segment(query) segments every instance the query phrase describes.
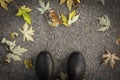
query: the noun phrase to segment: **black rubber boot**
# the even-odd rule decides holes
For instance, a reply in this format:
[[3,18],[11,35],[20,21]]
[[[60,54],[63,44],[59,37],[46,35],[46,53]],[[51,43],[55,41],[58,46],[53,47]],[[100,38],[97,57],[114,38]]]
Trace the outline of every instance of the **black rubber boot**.
[[78,52],[73,52],[70,56],[68,60],[68,77],[69,79],[67,80],[83,80],[83,79],[85,72],[86,65],[85,64],[84,58],[82,54]]
[[36,69],[35,67],[36,71],[36,74],[38,78],[38,80],[52,80],[53,72],[53,60],[50,54],[51,53],[49,53],[45,51],[44,51],[40,53],[37,58],[36,63]]

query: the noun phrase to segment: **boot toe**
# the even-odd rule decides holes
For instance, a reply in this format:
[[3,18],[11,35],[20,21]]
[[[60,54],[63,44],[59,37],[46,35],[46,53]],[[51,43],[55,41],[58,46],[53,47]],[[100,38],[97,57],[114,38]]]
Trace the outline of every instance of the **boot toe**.
[[83,55],[81,53],[77,52],[73,52],[70,56],[68,62],[68,72],[69,80],[82,80],[84,76],[85,72],[85,67],[86,67]]
[[40,53],[37,58],[36,63],[36,74],[39,80],[52,80],[51,77],[52,79],[53,71],[53,60],[50,54],[51,53],[49,53],[45,51],[44,51]]

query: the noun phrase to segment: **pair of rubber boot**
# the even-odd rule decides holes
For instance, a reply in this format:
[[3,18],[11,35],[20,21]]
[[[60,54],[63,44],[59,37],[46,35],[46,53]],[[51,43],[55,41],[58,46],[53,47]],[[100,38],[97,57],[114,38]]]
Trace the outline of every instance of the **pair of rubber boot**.
[[[50,55],[51,54],[45,51],[44,51],[40,53],[37,58],[36,63],[36,74],[38,78],[38,80],[54,80],[52,79],[53,77],[53,64],[54,66],[52,56]],[[74,52],[69,56],[68,63],[68,67],[67,65],[68,71],[68,80],[82,80],[84,76],[85,70],[85,66],[86,68],[84,59],[81,53],[79,52]]]

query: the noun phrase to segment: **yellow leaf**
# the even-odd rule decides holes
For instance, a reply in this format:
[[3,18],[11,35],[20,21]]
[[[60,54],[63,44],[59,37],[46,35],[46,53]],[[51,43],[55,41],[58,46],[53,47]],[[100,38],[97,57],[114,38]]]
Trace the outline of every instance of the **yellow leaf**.
[[71,19],[76,15],[76,11],[75,10],[73,11],[69,14],[69,19]]
[[14,32],[13,32],[11,33],[10,34],[11,38],[14,39],[16,35],[17,37],[18,35],[18,33]]
[[60,4],[62,4],[66,2],[66,0],[60,0]]
[[77,0],[77,1],[79,4],[81,0]]
[[19,8],[17,13],[16,16],[23,16],[24,19],[27,23],[31,24],[31,19],[29,13],[30,11],[31,13],[31,9],[27,7],[24,5]]
[[61,14],[62,20],[64,23],[67,23],[68,21],[65,15],[63,14]]
[[73,1],[74,0],[67,0],[67,6],[69,10],[70,11],[72,7]]
[[69,26],[68,23],[68,21],[65,15],[61,14],[62,19],[63,23],[65,26]]
[[33,67],[33,63],[31,59],[26,59],[28,60],[24,60],[24,64],[27,69],[31,69]]
[[5,8],[4,9],[8,10],[7,3],[9,3],[13,0],[0,0],[0,3],[1,7]]

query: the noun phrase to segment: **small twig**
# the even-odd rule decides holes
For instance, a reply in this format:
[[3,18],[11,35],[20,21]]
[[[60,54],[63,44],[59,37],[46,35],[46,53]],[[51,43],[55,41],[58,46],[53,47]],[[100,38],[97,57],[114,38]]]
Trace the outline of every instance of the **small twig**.
[[13,3],[17,9],[19,8],[15,1],[13,0]]

